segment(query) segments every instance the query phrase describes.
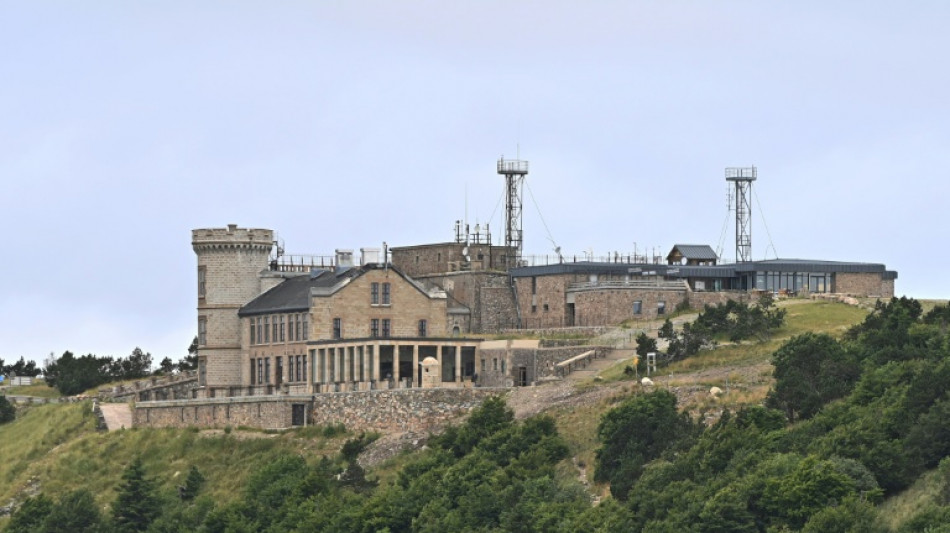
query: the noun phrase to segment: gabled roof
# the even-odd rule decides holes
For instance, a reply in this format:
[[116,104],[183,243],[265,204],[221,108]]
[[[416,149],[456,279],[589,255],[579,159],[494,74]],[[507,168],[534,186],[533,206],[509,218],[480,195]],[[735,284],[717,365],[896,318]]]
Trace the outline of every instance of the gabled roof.
[[[384,265],[368,264],[361,267],[339,267],[335,270],[314,269],[309,275],[296,276],[288,279],[257,297],[242,307],[238,313],[240,317],[273,313],[304,312],[310,310],[310,296],[328,296],[336,293],[350,282],[371,270],[383,269]],[[440,294],[430,294],[423,286],[390,265],[388,269],[394,272],[428,297],[445,297],[444,292]]]
[[690,260],[717,261],[718,257],[712,248],[708,245],[676,244],[668,255],[668,259],[677,251],[685,258]]

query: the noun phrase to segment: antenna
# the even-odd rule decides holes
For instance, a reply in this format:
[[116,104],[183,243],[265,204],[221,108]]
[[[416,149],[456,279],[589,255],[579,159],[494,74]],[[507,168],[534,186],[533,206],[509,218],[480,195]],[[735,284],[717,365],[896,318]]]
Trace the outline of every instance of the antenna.
[[752,261],[751,252],[751,226],[752,200],[750,192],[752,187],[752,183],[757,177],[756,167],[729,167],[725,169],[725,177],[727,181],[734,182],[735,193],[734,204],[736,216],[736,263]]
[[508,268],[516,267],[520,264],[523,244],[522,233],[522,190],[525,177],[528,173],[528,162],[519,159],[511,160],[505,160],[503,156],[497,163],[497,173],[506,177],[506,204],[505,255]]

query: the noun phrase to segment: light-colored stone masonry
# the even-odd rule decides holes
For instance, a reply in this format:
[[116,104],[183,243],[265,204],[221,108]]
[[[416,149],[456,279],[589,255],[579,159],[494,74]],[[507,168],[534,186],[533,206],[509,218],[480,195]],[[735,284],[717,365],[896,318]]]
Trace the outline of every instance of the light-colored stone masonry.
[[[230,225],[226,228],[196,229],[192,231],[192,245],[197,257],[198,274],[197,299],[198,323],[204,323],[204,343],[199,345],[199,384],[211,387],[240,385],[242,375],[240,340],[241,329],[237,311],[246,303],[261,293],[260,272],[267,268],[269,255],[273,244],[273,231],[266,229],[249,229]],[[201,277],[205,278],[202,292]]]
[[846,273],[840,272],[835,274],[835,292],[852,296],[890,298],[894,296],[894,284],[893,280],[883,280],[881,273]]
[[[312,296],[311,301],[311,339],[333,339],[333,318],[340,318],[342,322],[342,338],[367,338],[371,336],[370,323],[372,318],[390,320],[392,337],[418,337],[419,319],[427,320],[427,336],[445,336],[451,333],[446,327],[446,297],[431,298],[392,269],[375,269],[368,271],[352,281],[332,296]],[[389,305],[371,304],[371,286],[372,282],[390,283],[391,297]]]
[[506,389],[457,389],[445,388],[329,393],[310,396],[288,396],[242,397],[181,401],[138,402],[134,407],[133,418],[135,427],[195,427],[218,428],[242,426],[263,429],[279,429],[291,427],[293,405],[304,405],[308,414],[306,425],[343,424],[352,431],[422,432],[435,430],[454,418],[481,404],[486,398],[506,393]]

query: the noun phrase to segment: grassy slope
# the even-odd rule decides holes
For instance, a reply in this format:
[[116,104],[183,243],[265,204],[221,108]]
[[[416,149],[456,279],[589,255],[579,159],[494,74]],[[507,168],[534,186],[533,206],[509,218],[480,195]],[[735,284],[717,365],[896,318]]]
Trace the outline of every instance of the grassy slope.
[[38,381],[31,385],[21,386],[13,386],[5,388],[2,393],[6,395],[17,396],[28,396],[48,398],[58,398],[62,396],[57,389],[48,386],[42,381]]
[[[761,404],[771,383],[770,355],[788,338],[810,331],[840,336],[851,326],[863,320],[867,313],[865,309],[829,301],[787,300],[779,304],[788,310],[786,324],[768,342],[721,346],[676,363],[662,370],[664,376],[672,372],[672,386],[715,385],[725,388],[728,379],[730,391],[716,403],[721,407],[737,408],[743,405]],[[601,416],[626,395],[638,388],[631,380],[629,386],[621,387],[616,395],[596,404],[556,409],[549,413],[556,419],[559,431],[568,442],[572,453],[587,469],[588,479],[593,479],[594,454],[597,447],[596,430]],[[605,384],[630,379],[623,374],[624,362],[602,371],[601,378]],[[712,401],[702,399],[699,405],[685,405],[691,409],[713,408]],[[561,473],[565,475],[576,475],[576,469],[565,466]],[[594,490],[602,494],[606,492],[606,487],[598,486]],[[659,382],[660,386],[666,385],[668,378],[662,377]],[[596,381],[585,386],[598,386]]]
[[74,404],[33,406],[25,409],[15,422],[0,427],[0,495],[0,505],[17,496],[35,478],[44,493],[54,498],[66,492],[81,487],[91,490],[102,505],[111,504],[123,470],[136,454],[142,458],[148,475],[156,479],[161,490],[171,496],[191,466],[196,465],[207,480],[204,490],[220,502],[227,502],[238,496],[249,473],[282,452],[301,453],[315,461],[322,456],[336,454],[347,435],[325,440],[314,427],[278,434],[238,431],[226,434],[222,431],[197,431],[193,429],[137,429],[97,433],[89,402]]

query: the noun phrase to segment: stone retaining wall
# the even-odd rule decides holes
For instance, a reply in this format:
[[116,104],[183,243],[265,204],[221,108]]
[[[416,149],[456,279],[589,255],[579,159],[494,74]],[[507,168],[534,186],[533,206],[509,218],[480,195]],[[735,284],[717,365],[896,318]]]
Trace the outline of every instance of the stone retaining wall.
[[376,430],[390,432],[427,432],[443,426],[447,421],[479,405],[487,398],[506,393],[504,389],[468,389],[413,389],[320,394],[313,397],[312,423],[316,425],[343,423],[348,430],[361,431]]
[[179,428],[188,427],[220,428],[242,426],[263,429],[279,429],[291,427],[292,423],[291,416],[293,404],[306,404],[308,413],[312,405],[312,396],[275,396],[271,397],[238,397],[192,400],[138,402],[133,409],[133,426],[154,428],[173,427]]

